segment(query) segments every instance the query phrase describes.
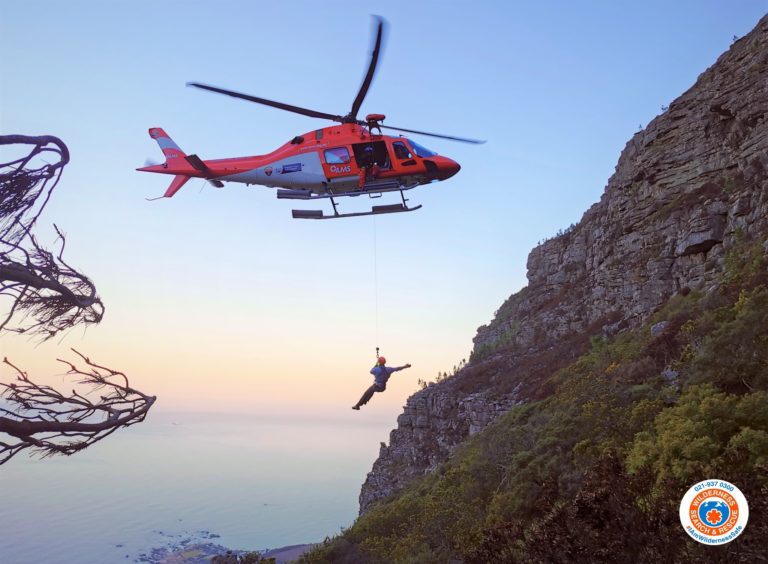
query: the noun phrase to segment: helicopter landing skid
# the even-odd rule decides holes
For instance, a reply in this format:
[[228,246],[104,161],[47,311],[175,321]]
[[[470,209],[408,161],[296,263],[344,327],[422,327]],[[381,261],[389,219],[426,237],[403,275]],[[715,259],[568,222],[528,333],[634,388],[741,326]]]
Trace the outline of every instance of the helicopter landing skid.
[[325,215],[322,210],[292,210],[292,217],[295,219],[336,219],[340,218],[397,213],[411,212],[419,209],[423,206],[407,207],[407,200],[401,190],[402,203],[386,205],[373,206],[370,212],[338,213],[337,204],[333,196],[329,197],[333,206],[333,214]]
[[340,192],[327,191],[320,193],[314,193],[308,189],[277,189],[277,199],[312,200],[345,197],[355,197],[363,195],[367,195],[372,198],[380,197],[385,192],[398,191],[402,193],[407,190],[410,190],[420,185],[417,182],[409,185],[402,185],[398,182],[381,182],[374,184],[368,182],[362,190],[358,189]]

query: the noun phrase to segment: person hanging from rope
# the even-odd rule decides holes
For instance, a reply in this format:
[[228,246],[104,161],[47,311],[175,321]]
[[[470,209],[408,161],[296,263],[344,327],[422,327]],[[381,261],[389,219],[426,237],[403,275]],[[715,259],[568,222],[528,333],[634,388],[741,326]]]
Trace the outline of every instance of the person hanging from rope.
[[369,387],[357,403],[351,408],[358,411],[361,406],[366,404],[371,398],[375,392],[383,392],[386,388],[386,384],[392,373],[412,367],[409,363],[399,367],[387,367],[385,357],[381,356],[377,359],[377,364],[369,371],[375,378],[374,384]]

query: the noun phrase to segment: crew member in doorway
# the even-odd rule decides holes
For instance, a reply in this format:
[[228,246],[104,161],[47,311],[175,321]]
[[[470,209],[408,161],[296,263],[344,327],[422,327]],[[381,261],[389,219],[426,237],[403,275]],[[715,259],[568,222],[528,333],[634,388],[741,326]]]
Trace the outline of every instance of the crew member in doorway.
[[380,167],[375,160],[373,145],[367,145],[363,150],[363,152],[360,164],[359,181],[359,189],[363,190],[367,180],[374,179],[377,177],[380,171]]
[[369,387],[357,403],[351,408],[358,411],[361,406],[366,404],[371,398],[375,392],[383,392],[386,388],[386,384],[392,373],[412,367],[409,363],[399,367],[387,367],[385,357],[379,357],[376,365],[372,368],[370,372],[375,378],[374,384]]

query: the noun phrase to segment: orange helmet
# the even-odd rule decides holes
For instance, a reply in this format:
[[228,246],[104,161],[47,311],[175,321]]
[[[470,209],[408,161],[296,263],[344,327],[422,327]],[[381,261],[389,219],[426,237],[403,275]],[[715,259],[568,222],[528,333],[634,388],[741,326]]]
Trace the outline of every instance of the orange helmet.
[[384,365],[385,363],[386,365],[386,358],[382,356],[381,355],[378,359],[378,364]]

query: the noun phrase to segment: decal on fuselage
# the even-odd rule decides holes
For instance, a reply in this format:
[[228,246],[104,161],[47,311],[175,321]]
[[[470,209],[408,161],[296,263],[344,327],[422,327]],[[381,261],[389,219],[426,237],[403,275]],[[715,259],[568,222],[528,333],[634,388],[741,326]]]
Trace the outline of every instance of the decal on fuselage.
[[276,159],[259,167],[253,169],[219,177],[219,180],[238,182],[249,184],[258,184],[271,187],[307,189],[320,191],[327,181],[318,152],[303,154],[299,156],[294,155],[281,159]]
[[302,169],[302,163],[291,163],[289,164],[283,165],[280,171],[280,174],[286,174],[294,172],[300,172]]
[[329,168],[330,172],[336,174],[350,173],[351,171],[351,166],[349,165],[340,166],[338,165],[331,165]]

